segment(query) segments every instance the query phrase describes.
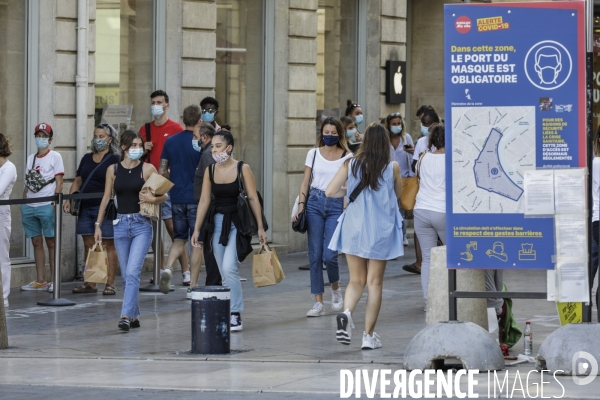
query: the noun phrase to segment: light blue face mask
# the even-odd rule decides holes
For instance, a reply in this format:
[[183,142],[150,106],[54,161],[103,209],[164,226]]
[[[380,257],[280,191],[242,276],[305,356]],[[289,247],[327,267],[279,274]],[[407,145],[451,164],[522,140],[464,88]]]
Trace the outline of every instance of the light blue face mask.
[[136,149],[130,148],[127,153],[129,158],[134,161],[138,160],[140,159],[142,155],[144,150],[140,148],[134,148]]
[[192,145],[194,149],[195,150],[199,152],[201,152],[201,148],[198,143],[200,142],[197,140],[192,140]]
[[202,112],[202,121],[208,123],[209,123],[213,122],[214,118],[214,113],[208,112]]
[[421,129],[421,133],[425,136],[428,136],[430,132],[429,131],[429,127],[426,127],[421,124],[420,131]]
[[346,131],[347,135],[348,138],[352,139],[354,138],[356,133],[356,129],[351,129]]
[[363,122],[364,118],[365,117],[361,114],[355,117],[355,120],[356,124],[361,124]]
[[402,131],[402,126],[398,125],[399,126],[391,126],[390,129],[393,134],[397,135],[401,133]]
[[42,150],[48,147],[49,145],[49,139],[47,138],[40,138],[36,137],[35,140],[36,147],[41,150]]

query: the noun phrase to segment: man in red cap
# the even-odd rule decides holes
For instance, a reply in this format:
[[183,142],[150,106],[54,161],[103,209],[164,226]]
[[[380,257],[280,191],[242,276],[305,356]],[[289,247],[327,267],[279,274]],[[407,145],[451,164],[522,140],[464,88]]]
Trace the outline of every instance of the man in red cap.
[[[55,209],[54,202],[49,201],[37,202],[22,205],[22,221],[27,238],[31,238],[34,249],[34,256],[38,278],[27,285],[21,287],[21,290],[33,291],[42,290],[53,292],[54,256],[54,235]],[[62,157],[58,152],[50,150],[49,146],[53,139],[53,131],[50,125],[46,123],[39,123],[35,129],[35,144],[38,149],[37,153],[28,156],[26,166],[25,185],[23,197],[27,199],[53,196],[57,193],[62,192],[63,184],[64,169]],[[50,265],[50,284],[45,281],[45,255],[42,237],[44,237],[48,248]]]

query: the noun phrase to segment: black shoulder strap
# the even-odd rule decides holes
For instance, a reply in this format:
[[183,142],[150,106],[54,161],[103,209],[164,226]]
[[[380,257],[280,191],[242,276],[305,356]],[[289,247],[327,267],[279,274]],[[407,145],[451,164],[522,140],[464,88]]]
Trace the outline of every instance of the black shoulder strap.
[[349,204],[355,201],[356,199],[359,195],[366,187],[366,185],[363,185],[362,182],[353,190],[349,197]]
[[208,166],[209,172],[210,181],[214,184],[214,180],[213,176],[214,172],[215,164],[213,164]]
[[151,136],[151,123],[146,123],[145,125],[146,137],[146,141],[152,141]]
[[346,156],[347,152],[345,149],[341,157],[342,158],[344,158]]
[[[80,193],[84,193],[84,190],[87,185],[96,171],[97,171],[99,167],[112,157],[112,153],[107,153],[103,158],[100,163],[96,166],[88,176],[83,184],[80,189]],[[93,161],[93,157],[92,155],[92,159]]]
[[240,193],[241,192],[246,189],[245,188],[243,182],[243,178],[242,169],[244,162],[242,161],[238,161],[237,169],[238,171],[238,179]]
[[[360,194],[366,187],[368,185],[364,184],[363,185],[362,179],[357,186],[352,192],[349,197],[349,204],[355,201],[356,199]],[[350,165],[347,167],[350,168]]]
[[312,163],[311,168],[311,174],[309,179],[308,190],[310,193],[311,186],[313,179],[314,166],[317,152],[320,149],[316,148],[315,147],[315,152],[314,154]]

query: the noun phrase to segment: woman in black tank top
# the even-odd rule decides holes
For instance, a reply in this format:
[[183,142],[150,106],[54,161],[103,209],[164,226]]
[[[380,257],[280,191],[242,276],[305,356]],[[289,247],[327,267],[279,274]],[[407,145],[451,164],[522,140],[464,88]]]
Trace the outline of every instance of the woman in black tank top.
[[250,204],[258,225],[258,236],[261,243],[267,243],[267,237],[262,224],[262,212],[257,193],[254,179],[250,167],[242,162],[241,178],[238,174],[238,162],[231,157],[234,145],[233,137],[230,132],[222,131],[215,133],[212,142],[212,154],[217,164],[209,166],[207,171],[204,175],[201,197],[198,208],[192,243],[194,247],[208,246],[209,250],[213,253],[223,280],[223,286],[230,287],[231,307],[230,327],[232,331],[242,331],[242,320],[240,314],[243,309],[243,295],[239,277],[239,263],[253,250],[250,244],[251,236],[242,235],[238,229],[240,222],[237,210],[237,199],[240,192],[240,183],[238,179],[242,179]]
[[102,242],[102,234],[100,225],[104,219],[105,209],[114,192],[117,206],[117,218],[113,221],[114,229],[114,242],[120,265],[124,291],[124,295],[120,321],[118,325],[119,329],[127,331],[131,328],[140,328],[138,295],[141,271],[146,254],[152,242],[152,225],[150,219],[141,215],[139,203],[144,202],[158,204],[167,200],[167,194],[155,197],[149,191],[141,192],[142,187],[146,181],[156,170],[152,164],[139,161],[144,150],[143,140],[139,134],[128,129],[122,134],[120,142],[122,150],[121,161],[107,169],[105,190],[95,228],[95,242]]

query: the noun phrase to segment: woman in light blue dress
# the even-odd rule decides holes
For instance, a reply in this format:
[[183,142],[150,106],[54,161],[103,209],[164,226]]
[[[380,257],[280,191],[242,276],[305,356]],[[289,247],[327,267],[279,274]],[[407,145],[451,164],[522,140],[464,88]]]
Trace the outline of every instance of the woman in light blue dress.
[[399,201],[402,189],[402,181],[400,168],[397,162],[391,161],[389,133],[383,125],[374,122],[366,129],[360,150],[356,157],[345,162],[326,189],[326,196],[334,196],[347,181],[347,195],[351,198],[357,187],[363,188],[338,219],[338,224],[328,248],[346,254],[350,276],[350,281],[346,290],[344,302],[345,311],[337,315],[337,328],[336,337],[340,343],[349,345],[351,340],[352,314],[367,284],[368,296],[366,308],[365,329],[363,336],[362,349],[375,349],[381,347],[381,343],[374,329],[381,304],[383,278],[387,260],[394,259],[404,254],[402,227],[403,219],[399,210]]

